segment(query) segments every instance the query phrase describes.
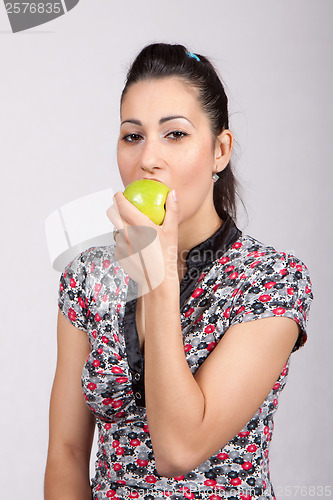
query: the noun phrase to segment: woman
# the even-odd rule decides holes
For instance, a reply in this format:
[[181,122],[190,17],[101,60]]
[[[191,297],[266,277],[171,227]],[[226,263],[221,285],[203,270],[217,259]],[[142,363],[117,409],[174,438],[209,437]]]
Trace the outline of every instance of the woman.
[[[235,182],[230,165],[233,137],[228,127],[227,97],[214,68],[205,57],[190,53],[181,45],[154,44],[144,48],[131,67],[121,99],[121,126],[118,147],[118,164],[124,187],[135,180],[146,178],[158,180],[170,187],[163,224],[158,226],[140,212],[118,191],[108,214],[117,229],[124,228],[128,240],[129,228],[147,227],[154,230],[161,249],[163,277],[160,284],[141,296],[141,282],[136,284],[115,258],[115,246],[92,248],[75,258],[61,277],[58,328],[58,361],[50,406],[50,441],[45,483],[45,499],[129,499],[181,498],[223,499],[275,498],[270,480],[268,452],[279,395],[286,382],[290,355],[306,342],[305,326],[312,295],[307,267],[295,257],[281,253],[239,232],[231,217],[235,208]],[[99,432],[95,477],[89,485],[89,460],[95,422]],[[123,236],[116,231],[116,253]],[[80,381],[82,368],[82,380],[85,402],[82,397]]]

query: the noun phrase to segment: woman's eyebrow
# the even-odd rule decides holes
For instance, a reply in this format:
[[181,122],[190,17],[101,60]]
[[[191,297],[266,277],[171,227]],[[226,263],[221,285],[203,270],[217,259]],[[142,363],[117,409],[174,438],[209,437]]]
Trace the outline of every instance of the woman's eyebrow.
[[159,120],[159,124],[162,124],[168,121],[176,119],[185,119],[187,121],[194,127],[193,123],[187,118],[185,116],[179,115],[174,115],[170,116],[164,117]]
[[[187,121],[195,128],[193,124],[189,119],[184,116],[180,115],[174,115],[170,116],[164,117],[159,120],[159,124],[161,125],[168,121],[170,121],[176,119],[184,119]],[[143,126],[142,125],[141,121],[134,119],[127,119],[129,120],[125,120],[120,124],[122,125],[126,123],[129,123],[134,124],[139,126]]]
[[130,123],[140,126],[142,126],[142,123],[138,120],[133,119],[129,119],[127,120],[125,120],[122,122],[121,123],[122,126],[124,123]]

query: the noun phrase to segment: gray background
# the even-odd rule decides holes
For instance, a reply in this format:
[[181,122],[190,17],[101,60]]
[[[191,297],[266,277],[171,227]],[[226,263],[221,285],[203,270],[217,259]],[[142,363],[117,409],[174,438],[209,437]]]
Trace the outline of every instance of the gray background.
[[[286,486],[290,486],[293,499],[313,496],[307,486],[332,486],[331,432],[332,392],[331,356],[332,352],[330,286],[332,279],[331,247],[332,184],[332,88],[333,6],[331,0],[267,0],[145,1],[82,0],[69,13],[47,24],[26,32],[12,34],[4,7],[0,9],[0,46],[1,68],[0,91],[1,237],[1,421],[1,489],[3,498],[41,499],[48,438],[48,406],[56,359],[56,327],[58,276],[49,263],[44,232],[44,222],[49,213],[66,202],[108,187],[122,189],[116,163],[116,142],[119,125],[119,97],[128,64],[144,44],[154,41],[179,42],[210,57],[219,69],[226,84],[230,100],[231,126],[237,138],[234,160],[248,214],[241,210],[239,224],[244,231],[278,249],[293,252],[308,265],[313,281],[315,297],[308,329],[309,339],[305,347],[293,355],[288,383],[281,396],[271,448],[271,473],[278,499],[289,495]],[[303,485],[303,495],[295,490]]]

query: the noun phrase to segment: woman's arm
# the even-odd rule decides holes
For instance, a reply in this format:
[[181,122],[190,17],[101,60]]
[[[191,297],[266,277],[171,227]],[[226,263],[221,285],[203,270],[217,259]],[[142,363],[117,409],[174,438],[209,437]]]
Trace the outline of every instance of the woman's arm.
[[186,361],[181,332],[179,304],[179,293],[176,286],[162,286],[144,296],[145,308],[145,387],[148,424],[158,472],[162,475],[171,477],[185,474],[214,454],[233,438],[252,417],[268,395],[284,366],[296,341],[298,333],[298,324],[289,318],[267,318],[232,326],[224,335],[216,347],[193,376]]
[[59,310],[58,317],[58,355],[56,371],[51,395],[50,408],[50,421],[49,446],[45,476],[44,493],[45,500],[91,500],[92,496],[90,487],[89,472],[89,462],[92,442],[94,433],[95,421],[84,400],[81,387],[81,373],[83,365],[90,351],[88,337],[84,332],[74,327]]

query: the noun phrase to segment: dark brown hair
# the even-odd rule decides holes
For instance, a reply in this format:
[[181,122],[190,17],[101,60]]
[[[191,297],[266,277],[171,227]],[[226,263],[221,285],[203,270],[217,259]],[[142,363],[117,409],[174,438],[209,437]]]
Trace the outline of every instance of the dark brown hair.
[[[197,90],[200,103],[210,119],[212,133],[215,139],[224,129],[229,129],[228,108],[228,100],[222,82],[210,61],[202,55],[190,53],[183,45],[159,43],[155,43],[145,47],[135,59],[127,74],[127,79],[121,97],[121,103],[130,86],[137,82],[148,79],[156,79],[168,77],[179,77]],[[220,218],[224,220],[228,214],[234,218],[236,214],[236,191],[237,183],[230,163],[218,174],[219,178],[214,184],[213,199],[215,208]]]

